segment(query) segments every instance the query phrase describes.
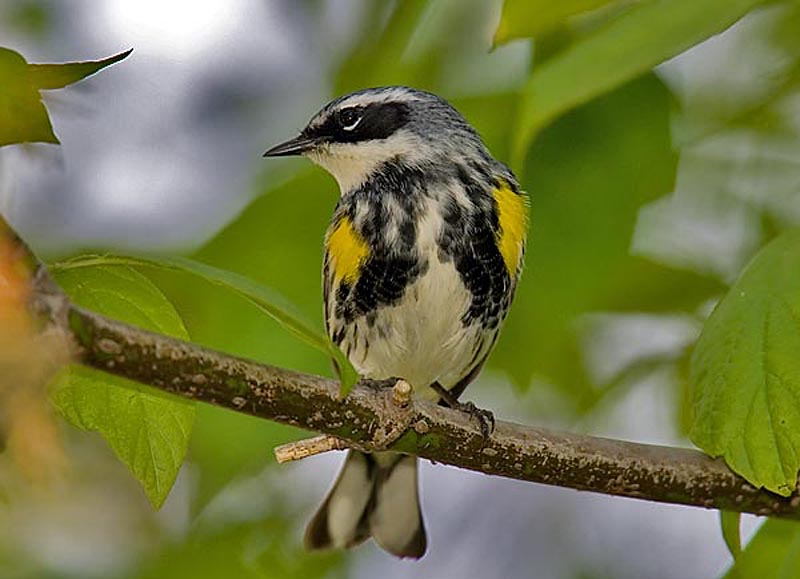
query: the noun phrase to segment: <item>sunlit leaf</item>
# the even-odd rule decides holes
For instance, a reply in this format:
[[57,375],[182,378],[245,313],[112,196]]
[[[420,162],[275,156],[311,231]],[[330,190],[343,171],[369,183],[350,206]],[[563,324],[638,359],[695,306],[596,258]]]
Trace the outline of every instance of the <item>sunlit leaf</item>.
[[548,123],[561,114],[639,75],[707,38],[725,30],[763,0],[656,0],[638,4],[611,22],[585,37],[534,69],[524,88],[521,107],[514,139],[512,164],[516,168],[520,168],[526,152],[534,136]]
[[152,257],[106,256],[84,256],[54,265],[56,270],[73,270],[86,267],[110,265],[143,266],[161,268],[191,273],[234,292],[252,303],[279,323],[299,339],[333,358],[340,373],[343,394],[347,393],[358,380],[358,374],[344,355],[323,333],[317,330],[293,304],[276,291],[233,272],[227,271],[187,258],[166,256]]
[[[147,495],[154,506],[159,507],[167,497],[186,454],[195,414],[194,404],[152,390],[136,383],[89,368],[74,366],[64,371],[54,383],[53,399],[60,412],[74,425],[85,430],[97,431],[142,484]],[[61,286],[77,304],[122,321],[186,340],[188,335],[179,316],[167,299],[145,276],[128,267],[98,265],[90,268],[54,271],[54,275]]]
[[195,417],[195,408],[193,403],[170,397],[135,382],[82,366],[70,366],[58,377],[52,397],[60,413],[73,425],[87,431],[96,431],[104,438],[117,456],[125,463],[142,485],[151,503],[158,509],[169,494],[185,457]]
[[706,322],[691,361],[691,377],[694,390],[691,438],[700,447],[713,456],[723,456],[732,469],[756,486],[787,496],[795,489],[800,461],[800,312],[800,232],[784,233],[760,251]]
[[573,16],[603,7],[607,5],[620,3],[620,0],[563,0],[555,2],[551,0],[505,0],[500,21],[494,37],[494,44],[498,45],[519,38],[532,38],[551,32],[564,24],[566,20]]

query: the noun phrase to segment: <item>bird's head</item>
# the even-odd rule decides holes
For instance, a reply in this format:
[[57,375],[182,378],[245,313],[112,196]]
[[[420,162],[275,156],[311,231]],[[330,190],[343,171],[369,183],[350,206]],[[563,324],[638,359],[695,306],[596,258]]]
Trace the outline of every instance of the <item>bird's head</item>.
[[263,156],[304,155],[328,171],[337,181],[343,194],[356,188],[385,162],[398,162],[422,167],[466,155],[481,154],[485,149],[477,133],[451,105],[436,95],[402,86],[392,86],[361,90],[333,100],[317,112],[298,136],[269,149]]

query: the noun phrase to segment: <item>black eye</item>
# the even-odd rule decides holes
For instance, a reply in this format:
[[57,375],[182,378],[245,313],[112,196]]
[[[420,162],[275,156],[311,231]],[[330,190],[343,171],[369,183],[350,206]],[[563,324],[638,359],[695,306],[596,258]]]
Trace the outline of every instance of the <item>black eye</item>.
[[355,107],[351,107],[340,110],[337,115],[338,125],[344,130],[349,131],[354,130],[361,120],[362,116],[362,112],[360,108]]

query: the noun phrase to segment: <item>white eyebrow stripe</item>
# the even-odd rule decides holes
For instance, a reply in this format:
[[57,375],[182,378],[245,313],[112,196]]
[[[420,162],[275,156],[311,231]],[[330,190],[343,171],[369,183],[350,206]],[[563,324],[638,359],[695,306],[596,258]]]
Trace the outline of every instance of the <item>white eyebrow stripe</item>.
[[390,102],[409,102],[422,100],[418,96],[411,93],[405,89],[391,89],[377,93],[369,93],[353,95],[336,105],[338,109],[345,108],[352,106],[367,106],[371,104]]
[[371,105],[392,102],[403,103],[424,101],[423,97],[410,91],[404,87],[393,87],[376,92],[372,91],[359,94],[352,94],[344,97],[343,100],[335,102],[335,104],[329,103],[310,120],[307,126],[312,129],[320,126],[332,115],[336,114],[336,112],[347,108],[356,107],[365,108]]

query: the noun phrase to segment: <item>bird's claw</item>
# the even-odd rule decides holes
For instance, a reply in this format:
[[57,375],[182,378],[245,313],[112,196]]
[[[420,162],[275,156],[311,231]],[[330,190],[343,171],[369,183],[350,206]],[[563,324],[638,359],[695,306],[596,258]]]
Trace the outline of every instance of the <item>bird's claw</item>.
[[471,401],[465,402],[461,402],[449,391],[442,387],[440,383],[434,382],[430,386],[440,397],[439,403],[468,414],[479,422],[479,426],[484,442],[488,441],[495,428],[495,418],[491,411],[479,408]]
[[485,442],[489,439],[495,428],[495,419],[493,414],[491,411],[477,407],[473,402],[470,401],[466,402],[459,402],[457,408],[457,409],[470,415],[470,416],[478,421],[480,430]]

